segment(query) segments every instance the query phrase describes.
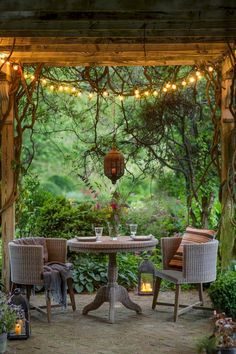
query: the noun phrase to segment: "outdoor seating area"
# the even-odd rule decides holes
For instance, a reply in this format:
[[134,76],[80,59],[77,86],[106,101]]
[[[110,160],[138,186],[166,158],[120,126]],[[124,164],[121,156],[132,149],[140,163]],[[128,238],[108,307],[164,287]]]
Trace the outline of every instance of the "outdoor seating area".
[[[185,354],[196,353],[196,345],[203,332],[207,333],[210,332],[212,324],[209,318],[213,313],[206,311],[194,310],[179,318],[177,323],[173,323],[173,309],[167,307],[163,310],[153,311],[151,307],[152,297],[138,296],[133,293],[130,293],[131,300],[139,304],[142,309],[142,314],[137,314],[133,311],[129,311],[119,303],[116,304],[116,323],[111,325],[107,320],[108,307],[108,303],[104,303],[101,307],[85,316],[82,313],[83,307],[93,300],[94,295],[75,295],[77,309],[74,313],[70,307],[65,311],[58,309],[54,310],[50,327],[48,324],[45,316],[33,310],[31,315],[32,335],[27,341],[8,341],[8,353],[14,354],[19,352],[30,353],[54,353],[63,354],[67,352],[75,354],[112,353],[133,353],[142,354],[145,350],[153,354],[158,352],[165,354],[172,352]],[[189,293],[183,293],[183,301],[192,301],[197,295],[196,290]],[[173,292],[166,292],[159,297],[163,301],[173,301]],[[37,295],[35,300],[38,305],[45,303],[44,295]],[[207,298],[205,304],[209,304]]]
[[134,1],[32,1],[0,0],[0,226],[0,354],[51,354],[144,354],[236,354],[236,13],[235,0],[200,1],[162,0],[156,2]]

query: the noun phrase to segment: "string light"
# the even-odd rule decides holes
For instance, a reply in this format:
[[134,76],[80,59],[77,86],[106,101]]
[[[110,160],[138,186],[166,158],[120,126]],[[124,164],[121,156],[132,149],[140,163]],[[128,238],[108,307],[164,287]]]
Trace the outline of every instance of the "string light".
[[103,92],[103,96],[106,97],[110,96],[109,95],[107,91],[105,89]]
[[[56,91],[72,95],[76,95],[78,98],[84,94],[88,99],[93,99],[95,92],[87,92],[86,94],[79,89],[73,86],[68,85],[64,86],[63,83],[59,85],[53,85],[53,81],[51,81],[45,78],[41,78],[39,82],[51,91]],[[181,82],[177,81],[178,82],[168,82],[164,84],[162,89],[161,89],[163,93],[175,91],[175,90],[183,88],[193,83],[202,78],[202,73],[197,67],[195,70],[190,72]],[[158,97],[159,90],[155,89],[151,91],[148,89],[144,89],[140,90],[137,86],[133,91],[133,95],[131,94],[136,100],[141,99],[145,97]],[[106,88],[97,93],[106,99],[110,95]],[[29,73],[24,74],[25,79],[35,80],[35,77]],[[123,101],[126,97],[120,93],[117,97],[119,101]],[[214,71],[213,67],[208,65],[207,67],[207,71]],[[15,65],[19,65],[13,62],[12,67],[16,70]]]

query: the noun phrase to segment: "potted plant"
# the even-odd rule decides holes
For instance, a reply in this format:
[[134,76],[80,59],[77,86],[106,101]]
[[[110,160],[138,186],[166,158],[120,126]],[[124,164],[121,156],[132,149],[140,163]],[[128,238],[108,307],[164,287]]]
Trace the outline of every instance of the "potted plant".
[[18,317],[19,309],[17,306],[10,304],[7,298],[4,293],[0,291],[0,353],[5,353],[7,344],[7,333],[12,330],[15,324]]
[[236,354],[236,323],[232,321],[232,318],[226,317],[224,313],[218,314],[215,311],[214,316],[214,330],[213,334],[209,337],[204,337],[198,342],[197,349],[198,353],[217,354]]
[[215,322],[215,327],[214,334],[217,339],[217,344],[219,351],[219,353],[224,354],[236,354],[236,323],[232,321],[232,318],[228,317],[226,317],[224,313],[220,314],[214,314]]

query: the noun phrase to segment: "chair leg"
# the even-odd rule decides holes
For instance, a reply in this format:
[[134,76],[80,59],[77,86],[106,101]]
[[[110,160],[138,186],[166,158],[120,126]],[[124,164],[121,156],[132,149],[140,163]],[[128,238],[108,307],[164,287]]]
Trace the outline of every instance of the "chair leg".
[[174,322],[176,322],[178,318],[178,314],[179,302],[180,290],[181,288],[179,284],[176,284],[175,299],[174,315]]
[[152,309],[154,310],[156,306],[157,300],[159,294],[161,282],[162,279],[158,277],[156,277],[155,285],[154,290],[153,301],[152,305]]
[[49,324],[51,321],[51,300],[49,294],[49,292],[47,292],[46,297],[47,314],[47,318]]
[[73,282],[72,278],[68,278],[67,281],[68,290],[70,298],[73,311],[77,310],[76,309],[75,299],[74,295],[73,286]]
[[30,303],[30,299],[31,293],[32,285],[26,285],[26,295],[28,302],[29,303]]
[[201,307],[202,306],[204,305],[203,292],[203,285],[204,284],[200,283],[198,284],[199,298],[199,299],[201,303]]

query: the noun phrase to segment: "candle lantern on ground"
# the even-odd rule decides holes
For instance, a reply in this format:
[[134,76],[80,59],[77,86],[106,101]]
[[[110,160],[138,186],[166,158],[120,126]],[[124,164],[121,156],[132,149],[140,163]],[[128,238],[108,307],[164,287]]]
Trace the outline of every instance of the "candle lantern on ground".
[[14,326],[10,332],[8,334],[8,339],[27,339],[30,335],[30,331],[29,310],[29,305],[27,299],[21,294],[21,290],[18,288],[14,290],[13,294],[10,299],[10,304],[19,308],[18,315],[18,317]]
[[121,152],[120,152],[114,147],[113,147],[104,158],[104,172],[107,177],[111,180],[114,185],[118,179],[123,176],[124,172],[124,157]]
[[155,268],[152,262],[148,260],[144,260],[140,265],[138,271],[138,295],[153,295],[154,284],[155,274]]

